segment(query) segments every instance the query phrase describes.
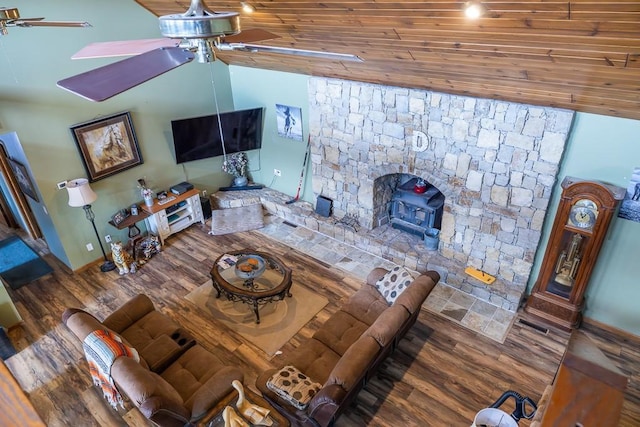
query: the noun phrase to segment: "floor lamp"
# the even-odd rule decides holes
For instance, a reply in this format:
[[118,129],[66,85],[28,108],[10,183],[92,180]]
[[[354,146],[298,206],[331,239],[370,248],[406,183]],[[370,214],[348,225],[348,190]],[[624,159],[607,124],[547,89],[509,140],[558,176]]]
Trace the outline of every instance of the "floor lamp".
[[115,264],[108,259],[104,249],[98,232],[95,223],[95,216],[91,208],[91,204],[97,199],[97,195],[90,187],[87,179],[80,178],[66,182],[66,187],[69,198],[68,204],[72,207],[82,207],[85,211],[86,217],[91,223],[93,227],[105,261],[100,268],[102,272],[112,271],[116,268]]

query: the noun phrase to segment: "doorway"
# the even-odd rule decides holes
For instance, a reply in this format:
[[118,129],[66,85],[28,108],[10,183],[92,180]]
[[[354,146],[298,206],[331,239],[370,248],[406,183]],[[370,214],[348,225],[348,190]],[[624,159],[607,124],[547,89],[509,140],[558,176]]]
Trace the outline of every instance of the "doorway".
[[[0,210],[2,210],[2,216],[9,228],[22,228],[28,235],[31,239],[37,239],[42,237],[42,233],[37,221],[23,191],[20,186],[21,184],[12,167],[11,162],[25,167],[20,163],[12,160],[8,153],[4,141],[0,138],[0,173],[3,179],[2,185],[0,185]],[[31,175],[29,170],[25,168],[27,177]]]

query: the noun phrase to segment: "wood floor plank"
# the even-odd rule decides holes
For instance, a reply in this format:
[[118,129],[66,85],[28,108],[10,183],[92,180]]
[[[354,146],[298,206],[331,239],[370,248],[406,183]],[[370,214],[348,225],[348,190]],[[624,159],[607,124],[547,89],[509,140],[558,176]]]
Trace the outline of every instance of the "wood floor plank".
[[[48,426],[145,426],[150,425],[130,403],[122,410],[116,411],[109,407],[91,381],[80,343],[61,322],[62,311],[69,306],[84,308],[102,319],[138,293],[148,294],[157,308],[189,330],[201,345],[218,355],[225,362],[239,367],[244,371],[246,385],[255,391],[254,381],[260,373],[282,361],[285,355],[304,343],[363,283],[360,279],[255,231],[209,237],[207,227],[195,225],[171,237],[161,251],[133,274],[120,276],[115,272],[102,273],[96,265],[72,274],[57,261],[51,262],[53,273],[21,288],[8,291],[25,322],[8,332],[19,353],[6,362]],[[336,426],[469,426],[476,412],[492,403],[506,390],[512,389],[538,400],[554,376],[568,340],[569,334],[553,330],[545,334],[516,322],[502,345],[426,310],[422,310],[416,323],[338,421]],[[330,303],[281,348],[282,354],[269,357],[249,341],[230,330],[212,315],[184,298],[187,294],[211,279],[209,273],[216,257],[226,251],[258,247],[281,258],[293,271],[293,282],[327,298]],[[640,344],[607,331],[591,327],[586,331],[603,350],[630,377],[621,420],[621,426],[640,426]],[[13,231],[0,226],[0,238],[8,237]],[[36,247],[47,248],[40,242],[31,242]],[[529,426],[528,421],[521,420],[520,427]]]

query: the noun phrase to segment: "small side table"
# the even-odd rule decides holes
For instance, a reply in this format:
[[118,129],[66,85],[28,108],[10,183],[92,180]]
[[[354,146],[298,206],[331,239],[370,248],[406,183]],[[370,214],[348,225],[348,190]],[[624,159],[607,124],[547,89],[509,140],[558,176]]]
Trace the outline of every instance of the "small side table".
[[130,215],[117,225],[111,220],[108,221],[109,224],[120,230],[128,228],[129,245],[133,251],[133,256],[135,260],[136,254],[135,247],[136,243],[142,238],[141,231],[137,225],[137,223],[148,218],[151,214],[141,209],[138,210],[138,215]]
[[[236,409],[235,403],[237,402],[238,394],[237,390],[233,390],[205,415],[203,419],[198,422],[197,427],[223,427],[225,423],[223,419],[222,414],[226,406],[231,406]],[[289,427],[290,425],[289,421],[281,414],[261,396],[255,393],[247,387],[244,388],[246,398],[251,402],[270,410],[270,414],[269,415],[273,421],[272,427]]]

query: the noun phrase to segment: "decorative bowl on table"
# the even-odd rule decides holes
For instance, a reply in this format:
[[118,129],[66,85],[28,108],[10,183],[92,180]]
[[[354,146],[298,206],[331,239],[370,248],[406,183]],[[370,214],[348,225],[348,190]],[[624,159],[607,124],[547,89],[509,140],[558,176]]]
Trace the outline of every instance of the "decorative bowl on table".
[[239,257],[236,263],[235,268],[235,273],[239,278],[246,279],[252,279],[260,276],[265,270],[266,266],[265,262],[263,258],[257,255],[244,255]]

